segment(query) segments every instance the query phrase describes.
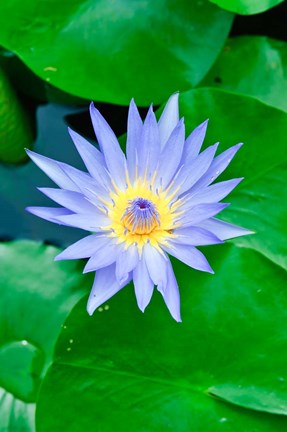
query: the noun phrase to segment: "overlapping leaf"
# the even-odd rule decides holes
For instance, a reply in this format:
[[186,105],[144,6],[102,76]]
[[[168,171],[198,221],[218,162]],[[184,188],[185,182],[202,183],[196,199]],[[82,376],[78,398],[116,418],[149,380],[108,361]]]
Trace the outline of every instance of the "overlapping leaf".
[[35,404],[40,384],[51,359],[56,339],[66,316],[73,306],[83,295],[86,291],[88,281],[82,275],[78,264],[72,263],[54,263],[53,258],[58,252],[57,248],[29,241],[20,241],[8,243],[1,243],[0,248],[1,267],[0,272],[1,287],[0,306],[0,431],[29,432],[34,431],[34,418]]
[[[84,301],[80,303],[71,314],[57,346],[55,362],[49,371],[41,391],[36,418],[38,431],[43,432],[51,430],[73,432],[95,428],[104,432],[109,432],[116,429],[120,431],[173,431],[200,430],[215,432],[223,430],[230,432],[256,432],[283,431],[287,426],[287,418],[243,409],[214,399],[215,394],[227,401],[254,409],[287,414],[287,388],[286,363],[287,333],[285,324],[287,315],[286,273],[256,252],[229,246],[216,246],[209,257],[215,267],[215,276],[201,274],[177,263],[175,267],[181,290],[183,324],[177,324],[170,317],[159,294],[155,296],[144,315],[136,307],[132,286],[127,287],[91,317],[86,316]],[[74,412],[82,413],[75,417]]]
[[24,148],[31,148],[33,141],[33,136],[31,120],[28,115],[23,106],[20,102],[16,93],[3,70],[0,68],[0,147],[0,161],[10,163],[20,162],[27,158]]
[[287,269],[287,248],[285,240],[287,233],[286,225],[283,221],[287,219],[286,192],[284,186],[286,179],[286,171],[283,166],[287,159],[286,145],[287,115],[283,112],[260,103],[254,99],[232,94],[214,89],[200,89],[184,93],[181,98],[181,112],[184,113],[187,124],[194,126],[207,118],[210,118],[206,143],[221,142],[219,147],[222,151],[231,145],[243,141],[244,145],[228,169],[226,177],[245,177],[244,181],[240,184],[229,198],[233,204],[222,213],[222,218],[256,231],[256,235],[240,238],[236,240],[237,245],[253,248],[263,254],[276,263]]
[[49,0],[33,1],[8,0],[0,4],[0,44],[14,52],[38,75],[48,82],[72,94],[90,99],[127,105],[132,97],[136,97],[138,104],[161,103],[174,91],[187,89],[199,82],[211,66],[223,45],[231,26],[232,14],[220,9],[206,0],[198,2],[177,1],[176,5],[172,0],[156,2],[149,0],[145,2],[131,2],[127,0],[114,2],[87,0],[77,0],[72,3],[62,2],[53,7]]
[[285,0],[210,0],[211,2],[216,4],[226,10],[240,14],[247,15],[260,13],[265,11],[283,2]]
[[216,87],[255,97],[260,100],[277,108],[287,111],[287,46],[286,42],[258,36],[243,36],[228,40],[222,52],[209,72],[200,85]]

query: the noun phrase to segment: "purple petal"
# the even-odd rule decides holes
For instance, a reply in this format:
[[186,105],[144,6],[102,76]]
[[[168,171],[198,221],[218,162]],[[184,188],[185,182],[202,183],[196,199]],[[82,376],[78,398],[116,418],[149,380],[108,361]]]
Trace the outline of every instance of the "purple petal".
[[27,154],[36,165],[51,179],[60,187],[64,189],[75,191],[79,191],[79,189],[75,183],[64,173],[61,167],[61,163],[52,159],[46,157],[29,150],[26,150]]
[[135,181],[136,169],[136,149],[137,145],[140,141],[141,137],[143,124],[134,100],[132,99],[130,103],[128,117],[127,140],[126,145],[127,161],[127,165],[129,174],[131,181]]
[[173,239],[174,243],[196,246],[200,246],[216,244],[222,243],[222,240],[215,235],[211,232],[205,229],[198,227],[191,226],[190,227],[175,229],[172,233],[177,237]]
[[184,123],[182,118],[179,122],[171,134],[160,156],[160,163],[157,170],[157,174],[158,184],[161,184],[165,188],[170,182],[179,166],[182,154],[184,144],[185,134],[185,128]]
[[[97,195],[106,199],[108,196],[108,192],[105,188],[102,183],[99,183],[93,178],[88,174],[84,172],[66,164],[61,163],[61,167],[63,171],[78,187],[80,192],[84,194],[86,189],[89,188],[93,190]],[[99,201],[97,198],[97,204]]]
[[105,227],[110,226],[110,220],[104,214],[99,212],[97,213],[95,212],[92,218],[90,214],[86,215],[82,214],[75,214],[65,215],[57,217],[57,221],[65,225],[74,227],[89,231],[98,231]]
[[174,183],[170,191],[171,193],[179,188],[178,195],[181,195],[190,189],[206,172],[210,166],[213,160],[218,144],[209,147],[190,163],[182,166],[183,167],[179,173],[175,178]]
[[237,152],[242,146],[244,144],[240,143],[230,148],[216,157],[205,174],[193,187],[192,192],[194,192],[208,185],[214,181],[227,167]]
[[[87,311],[91,316],[96,309],[108,300],[121,289],[123,288],[123,285],[119,285],[116,279],[115,274],[115,264],[111,265],[97,271],[92,289],[88,300],[87,307]],[[131,277],[128,278],[130,279],[126,281],[126,285],[130,281]]]
[[143,256],[145,260],[149,275],[154,285],[161,285],[165,286],[167,279],[167,258],[163,252],[159,252],[155,247],[148,243],[143,247]]
[[180,210],[184,209],[183,215],[178,218],[175,222],[178,228],[181,228],[197,224],[206,219],[212,217],[220,212],[227,207],[229,203],[208,203],[206,204],[199,204],[189,208],[182,206]]
[[100,148],[105,158],[106,164],[111,175],[111,176],[115,182],[120,188],[124,188],[126,184],[126,161],[125,156],[120,147],[117,139],[114,133],[108,124],[97,109],[95,108],[93,103],[91,103],[90,108],[90,112],[93,125],[95,133],[97,137]]
[[148,112],[145,120],[143,126],[142,131],[141,138],[137,146],[137,154],[138,176],[145,177],[149,178],[153,176],[155,170],[159,159],[160,149],[160,142],[158,125],[156,119],[156,118],[151,106]]
[[96,210],[95,206],[90,203],[81,193],[77,192],[59,189],[49,188],[38,188],[41,192],[60,205],[72,211],[72,212],[87,213],[93,214]]
[[208,230],[214,234],[219,238],[222,240],[225,240],[245,235],[253,234],[254,232],[243,228],[223,221],[213,218],[209,219],[201,222],[198,226]]
[[169,246],[164,246],[164,248],[168,253],[194,269],[210,273],[214,273],[205,257],[199,250],[192,246],[182,245],[176,244],[171,241]]
[[105,167],[105,161],[103,156],[101,152],[97,150],[95,146],[92,145],[80,135],[72,130],[73,129],[68,128],[71,137],[86,167],[90,174],[99,184],[103,184],[109,188],[111,184],[108,174]]
[[178,100],[179,94],[175,92],[168,100],[159,120],[158,125],[159,125],[160,141],[161,149],[163,149],[173,130],[176,126],[179,120],[179,115]]
[[83,273],[85,273],[98,270],[102,268],[110,265],[115,262],[119,253],[122,249],[121,245],[117,244],[115,240],[107,238],[102,243],[102,247],[95,254],[91,256],[84,269]]
[[56,223],[63,225],[67,225],[65,224],[67,223],[59,221],[58,218],[61,216],[65,216],[70,215],[73,213],[65,208],[60,208],[40,207],[27,207],[26,210],[32,214],[33,214],[43,219],[47,220],[51,222]]
[[157,289],[162,295],[167,306],[172,316],[177,322],[181,322],[180,307],[180,298],[178,285],[169,258],[167,260],[167,282],[165,286],[158,285]]
[[55,257],[55,261],[64,260],[68,260],[85,258],[89,258],[94,254],[100,251],[101,249],[108,241],[106,236],[101,234],[92,234],[78,241],[67,248]]
[[143,312],[150,301],[153,293],[154,285],[150,277],[144,258],[143,257],[139,260],[138,264],[133,271],[133,279],[135,291],[137,302],[139,309]]
[[118,281],[120,284],[125,282],[128,278],[130,272],[137,266],[139,258],[137,246],[135,244],[131,245],[126,249],[121,251],[118,256],[116,262],[116,277]]
[[195,194],[192,193],[192,188],[190,193],[190,197],[185,196],[185,198],[189,203],[190,205],[194,205],[200,203],[212,203],[217,202],[225,198],[244,178],[239,178],[237,179],[233,179],[226,181],[220,182],[205,188],[201,189]]
[[182,163],[188,162],[190,163],[192,159],[193,159],[198,156],[205,137],[208,124],[208,120],[207,120],[201,124],[193,130],[193,131],[188,137],[185,142],[182,159]]

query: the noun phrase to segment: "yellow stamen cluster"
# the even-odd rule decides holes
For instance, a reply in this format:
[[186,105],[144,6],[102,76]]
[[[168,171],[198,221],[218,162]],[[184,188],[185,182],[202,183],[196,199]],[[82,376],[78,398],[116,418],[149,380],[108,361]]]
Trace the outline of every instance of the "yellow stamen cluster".
[[[172,204],[173,195],[168,195],[168,191],[164,191],[160,189],[154,190],[153,185],[145,180],[137,179],[132,185],[129,181],[125,190],[120,190],[114,185],[116,191],[109,194],[113,203],[106,205],[108,212],[108,216],[111,221],[111,225],[107,229],[111,230],[111,236],[117,238],[120,243],[125,243],[126,247],[136,243],[140,251],[145,243],[149,241],[154,246],[158,248],[161,245],[166,243],[168,239],[174,237],[172,231],[175,225],[173,220],[178,216],[176,213],[177,203]],[[135,227],[129,210],[131,203],[139,197],[150,202],[156,210],[157,217],[153,217],[148,225],[138,225]]]

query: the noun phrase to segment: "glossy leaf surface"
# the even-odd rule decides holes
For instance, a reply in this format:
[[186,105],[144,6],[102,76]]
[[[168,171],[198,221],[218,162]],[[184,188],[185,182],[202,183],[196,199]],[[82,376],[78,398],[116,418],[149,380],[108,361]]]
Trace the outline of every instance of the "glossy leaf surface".
[[195,126],[210,117],[207,137],[204,145],[209,145],[220,140],[219,151],[223,151],[230,146],[243,141],[244,145],[231,163],[226,173],[220,178],[244,177],[245,179],[228,198],[228,202],[233,203],[222,214],[219,218],[238,224],[256,232],[256,234],[236,239],[237,245],[253,248],[287,270],[287,248],[285,238],[287,234],[286,220],[287,216],[287,208],[286,204],[287,194],[284,185],[286,181],[286,170],[283,166],[287,159],[286,148],[286,141],[287,115],[283,112],[260,103],[254,99],[213,89],[198,89],[181,95],[181,113],[185,115],[186,124]]
[[265,37],[253,36],[251,37],[243,36],[228,40],[222,52],[209,72],[200,85],[216,87],[255,97],[263,102],[286,111],[287,111],[287,42],[276,40]]
[[222,10],[208,1],[192,2],[181,0],[175,3],[171,0],[155,2],[151,0],[143,2],[132,2],[128,0],[112,2],[88,0],[78,0],[71,2],[52,2],[48,0],[19,2],[19,0],[8,0],[0,4],[0,44],[17,54],[35,73],[48,82],[71,94],[85,98],[127,105],[133,96],[140,105],[163,102],[172,92],[187,89],[197,84],[204,76],[218,55],[228,34],[232,21],[232,14]]
[[[66,322],[57,346],[55,360],[45,379],[40,396],[37,414],[37,427],[40,432],[52,430],[74,432],[95,427],[104,432],[109,432],[116,429],[122,431],[180,431],[193,430],[241,432],[284,431],[287,426],[287,417],[260,413],[261,410],[287,414],[287,388],[286,363],[287,333],[285,324],[287,316],[286,272],[275,265],[255,251],[226,245],[214,247],[209,257],[215,265],[215,276],[205,275],[187,268],[178,262],[174,265],[181,290],[183,324],[178,324],[171,319],[159,295],[155,295],[150,306],[144,314],[137,310],[131,284],[90,317],[86,315],[84,301],[77,305]],[[232,404],[213,399],[211,394],[219,396]],[[256,411],[239,408],[235,404],[252,408]],[[75,412],[82,414],[75,417]]]
[[211,2],[216,4],[220,7],[227,10],[238,14],[247,15],[260,13],[265,11],[276,6],[285,0],[210,0]]
[[27,158],[24,148],[31,148],[34,139],[32,129],[31,119],[28,115],[20,101],[7,76],[0,66],[0,146],[0,161],[8,163],[13,163],[20,162]]
[[55,342],[65,318],[73,306],[86,293],[87,279],[83,277],[80,270],[81,266],[77,263],[54,263],[53,259],[60,249],[29,241],[20,241],[8,243],[1,243],[0,247],[1,267],[0,273],[1,287],[0,310],[0,432],[29,432],[34,430],[34,418],[35,404],[42,379],[51,360]]
[[[232,162],[226,174],[227,178],[245,176],[246,179],[230,197],[231,209],[224,212],[223,218],[256,231],[254,235],[235,240],[233,245],[219,245],[204,249],[215,271],[215,276],[200,274],[175,261],[176,275],[180,286],[183,324],[173,322],[160,299],[155,296],[144,316],[138,311],[131,285],[119,293],[91,317],[86,316],[84,302],[78,304],[66,322],[67,329],[61,333],[54,362],[45,380],[38,405],[37,424],[40,431],[59,430],[68,424],[68,432],[76,432],[78,427],[89,429],[93,423],[104,432],[112,431],[117,426],[119,430],[179,431],[194,430],[242,432],[285,431],[287,418],[274,414],[287,414],[287,384],[285,371],[287,338],[286,325],[286,245],[282,234],[286,228],[282,221],[286,219],[286,191],[284,187],[286,152],[286,113],[261,103],[255,99],[214,89],[197,89],[180,95],[180,109],[189,130],[210,116],[206,147],[221,138],[221,151],[244,139],[245,145]],[[54,414],[61,407],[61,418],[45,415],[48,405]],[[71,414],[76,411],[82,415],[73,423]]]

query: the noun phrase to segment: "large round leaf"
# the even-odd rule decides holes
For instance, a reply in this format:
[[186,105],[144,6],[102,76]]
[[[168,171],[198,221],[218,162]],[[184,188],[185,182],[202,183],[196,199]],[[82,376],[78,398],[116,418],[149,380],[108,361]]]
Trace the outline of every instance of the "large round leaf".
[[[38,427],[40,432],[52,430],[74,432],[95,427],[104,432],[119,430],[157,431],[166,430],[179,432],[189,430],[221,431],[223,427],[230,432],[254,432],[283,431],[287,428],[286,418],[259,412],[264,411],[277,414],[287,414],[286,350],[287,346],[286,317],[286,245],[284,239],[286,212],[286,191],[284,179],[285,143],[287,115],[254,99],[213,89],[198,89],[180,95],[180,109],[190,130],[208,116],[210,120],[206,144],[222,139],[221,150],[244,139],[245,145],[230,166],[226,176],[246,177],[245,181],[231,197],[233,211],[225,211],[224,218],[258,231],[255,235],[236,240],[235,245],[210,247],[209,259],[215,270],[215,276],[200,274],[177,262],[175,268],[181,289],[183,325],[173,322],[161,302],[155,297],[144,317],[137,309],[131,287],[125,289],[97,311],[92,318],[86,316],[84,303],[79,304],[71,314],[61,335],[54,362],[44,382],[38,406]],[[81,412],[80,416],[74,417],[73,412]],[[248,408],[258,412],[242,409]]]
[[0,3],[0,44],[14,52],[38,75],[61,89],[81,97],[121,104],[127,104],[133,96],[140,105],[163,102],[173,91],[187,89],[199,82],[211,66],[223,45],[231,26],[232,15],[205,0],[198,2],[183,0],[175,2],[171,0],[137,2],[123,1],[109,2],[101,0],[77,0],[73,2],[57,2],[54,7],[50,0],[28,0],[24,2],[17,0],[8,0]]
[[54,263],[53,258],[59,252],[57,248],[29,241],[20,241],[0,244],[0,257],[1,261],[0,278],[1,287],[0,306],[0,431],[29,432],[34,431],[34,418],[35,404],[40,384],[51,359],[55,343],[62,326],[64,320],[71,309],[83,295],[90,284],[81,273],[79,264],[71,263]]
[[265,105],[252,98],[237,95],[214,89],[199,89],[182,94],[180,100],[181,113],[184,114],[186,123],[190,126],[195,126],[207,118],[210,119],[206,141],[206,145],[220,140],[219,150],[224,150],[232,145],[243,141],[245,144],[231,164],[223,178],[238,177],[245,177],[244,181],[238,186],[229,199],[232,205],[222,213],[222,218],[255,231],[255,235],[238,238],[235,242],[241,246],[247,246],[260,252],[276,263],[287,269],[287,247],[285,239],[287,234],[286,222],[287,218],[287,194],[285,186],[287,179],[287,172],[284,164],[287,160],[286,145],[287,121],[287,115],[283,112]]
[[249,15],[258,13],[263,12],[283,2],[285,0],[210,0],[211,2],[216,4],[226,10],[240,14]]
[[[80,430],[157,432],[162,431],[182,432],[191,431],[265,432],[286,430],[287,418],[255,411],[267,411],[283,414],[287,414],[287,332],[285,323],[287,316],[286,272],[275,265],[255,251],[226,245],[212,248],[213,253],[209,257],[215,265],[215,275],[211,276],[194,271],[179,263],[175,264],[176,273],[181,289],[183,323],[179,324],[173,321],[166,310],[159,295],[154,295],[151,303],[144,315],[137,310],[131,286],[126,287],[91,317],[87,317],[83,301],[74,309],[66,322],[57,345],[55,359],[45,379],[40,395],[36,417],[38,432],[55,431],[76,432]],[[223,398],[228,404],[215,400],[213,396]],[[253,411],[237,407],[237,405],[254,409]]]
[[287,111],[287,43],[285,42],[264,37],[255,37],[243,36],[228,40],[222,52],[209,72],[199,86],[211,86],[233,91],[255,97],[266,103]]

